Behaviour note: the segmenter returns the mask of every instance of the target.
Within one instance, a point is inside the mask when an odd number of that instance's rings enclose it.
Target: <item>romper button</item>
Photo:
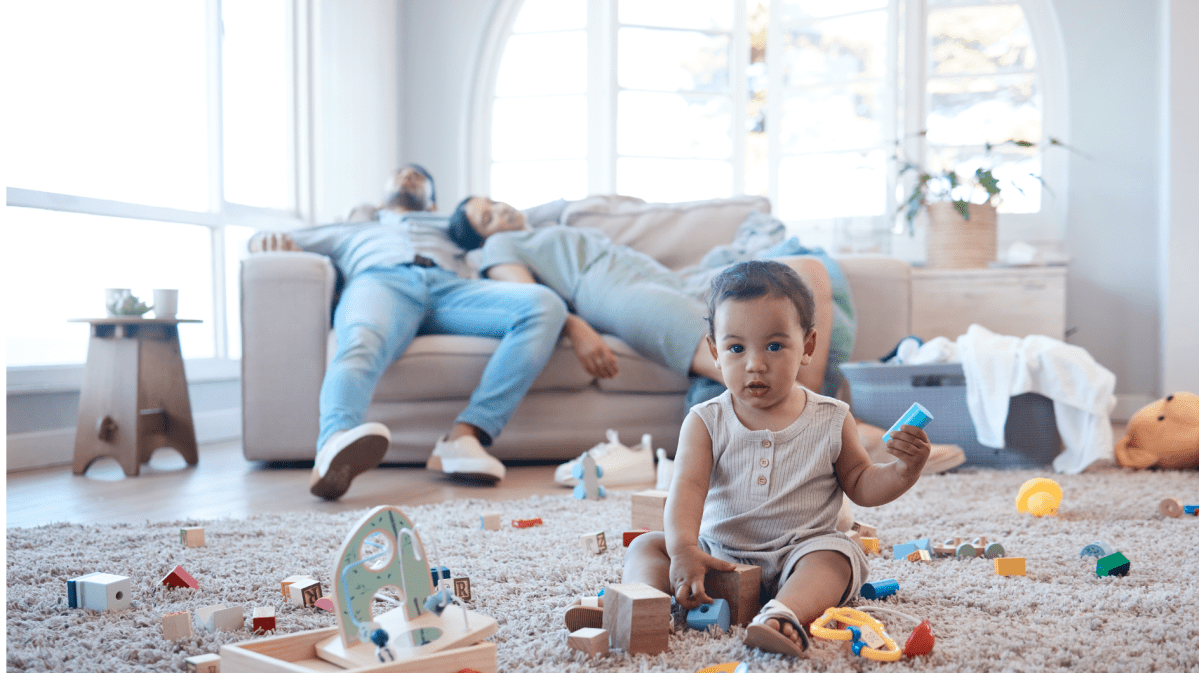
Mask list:
[[[763,457],[760,461],[760,465],[764,468],[768,466],[769,464],[769,460],[764,458]]]
[[[762,476],[761,475],[758,479],[758,484],[760,485],[764,485],[768,482],[767,481],[766,477]]]
[[[769,448],[771,445],[771,441],[767,439],[763,439],[765,440],[762,440],[761,444],[763,448]]]

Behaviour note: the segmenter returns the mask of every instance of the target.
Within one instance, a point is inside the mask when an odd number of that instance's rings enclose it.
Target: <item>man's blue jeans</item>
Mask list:
[[[418,334],[452,334],[500,338],[500,344],[490,359],[466,409],[455,420],[478,427],[493,438],[497,437],[552,354],[568,314],[564,301],[545,286],[485,280],[465,280],[442,268],[405,265],[370,269],[349,279],[333,316],[338,349],[325,374],[320,395],[320,434],[316,449],[322,447],[333,432],[359,426],[385,368],[398,359]]]

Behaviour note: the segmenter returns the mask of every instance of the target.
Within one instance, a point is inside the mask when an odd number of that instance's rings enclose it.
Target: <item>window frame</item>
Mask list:
[[[229,331],[225,228],[229,226],[286,230],[302,227],[311,222],[313,198],[311,125],[312,117],[312,0],[288,0],[286,4],[286,31],[290,65],[288,94],[291,100],[290,131],[291,176],[294,210],[284,210],[231,203],[224,199],[223,91],[222,80],[222,0],[205,0],[206,75],[208,126],[208,210],[203,212],[6,186],[6,206],[47,210],[206,227],[210,229],[213,319],[208,326],[213,336],[214,358],[185,358],[185,373],[190,383],[236,380],[240,377],[240,358],[229,357]],[[86,363],[5,367],[7,394],[41,394],[80,391]]]
[[[919,132],[923,130],[927,100],[927,34],[928,0],[889,0],[888,50],[892,55],[885,75],[891,82],[884,87],[895,96],[886,113],[890,125],[891,147],[897,142],[908,160],[924,162],[927,146]],[[465,103],[461,112],[460,180],[468,194],[490,194],[492,106],[495,100],[495,81],[506,43],[525,0],[497,0],[473,58],[474,66],[465,83]],[[615,191],[617,151],[615,134],[617,86],[616,41],[620,23],[617,17],[617,0],[586,0],[588,21],[588,194],[603,194]],[[1052,137],[1067,141],[1069,133],[1069,96],[1064,45],[1056,11],[1049,0],[1011,0],[1002,4],[1018,4],[1024,13],[1037,53],[1036,75],[1041,89],[1042,142]],[[1043,184],[1047,185],[1038,214],[1004,213],[1000,245],[1007,240],[1064,241],[1068,201],[1068,152],[1050,149],[1041,155]],[[735,0],[730,60],[730,81],[734,108],[732,136],[733,195],[744,193],[746,145],[742,126],[748,97],[746,77],[748,50],[747,3]],[[770,154],[768,196],[777,207],[779,194],[778,168],[781,157],[777,124],[768,124]],[[898,206],[895,189],[900,179],[896,162],[889,162],[885,221],[892,231]],[[768,118],[779,119],[782,97],[772,89],[767,102]],[[998,4],[988,0],[954,2],[954,7]],[[768,44],[779,44],[776,22],[770,22]],[[779,62],[768,57],[768,68]]]

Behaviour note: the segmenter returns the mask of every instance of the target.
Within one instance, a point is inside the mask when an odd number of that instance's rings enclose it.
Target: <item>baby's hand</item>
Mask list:
[[[711,603],[712,599],[705,593],[704,582],[705,576],[709,570],[731,571],[737,568],[735,564],[715,558],[696,547],[690,547],[671,557],[669,577],[676,601],[685,609],[694,609],[702,603]]]
[[[899,461],[897,468],[902,476],[913,480],[918,477],[930,454],[931,446],[928,437],[924,430],[918,427],[904,424],[899,431],[891,432],[891,438],[886,444],[888,453],[897,457]]]

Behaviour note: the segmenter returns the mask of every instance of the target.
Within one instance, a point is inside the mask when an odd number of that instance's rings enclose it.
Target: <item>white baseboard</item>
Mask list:
[[[1115,394],[1117,402],[1115,407],[1111,414],[1111,420],[1119,422],[1127,422],[1138,411],[1145,406],[1157,399],[1144,394]]]
[[[76,428],[64,428],[6,435],[6,471],[9,472],[72,464]],[[241,438],[241,412],[240,407],[199,413],[192,418],[196,429],[197,444],[202,444]]]

